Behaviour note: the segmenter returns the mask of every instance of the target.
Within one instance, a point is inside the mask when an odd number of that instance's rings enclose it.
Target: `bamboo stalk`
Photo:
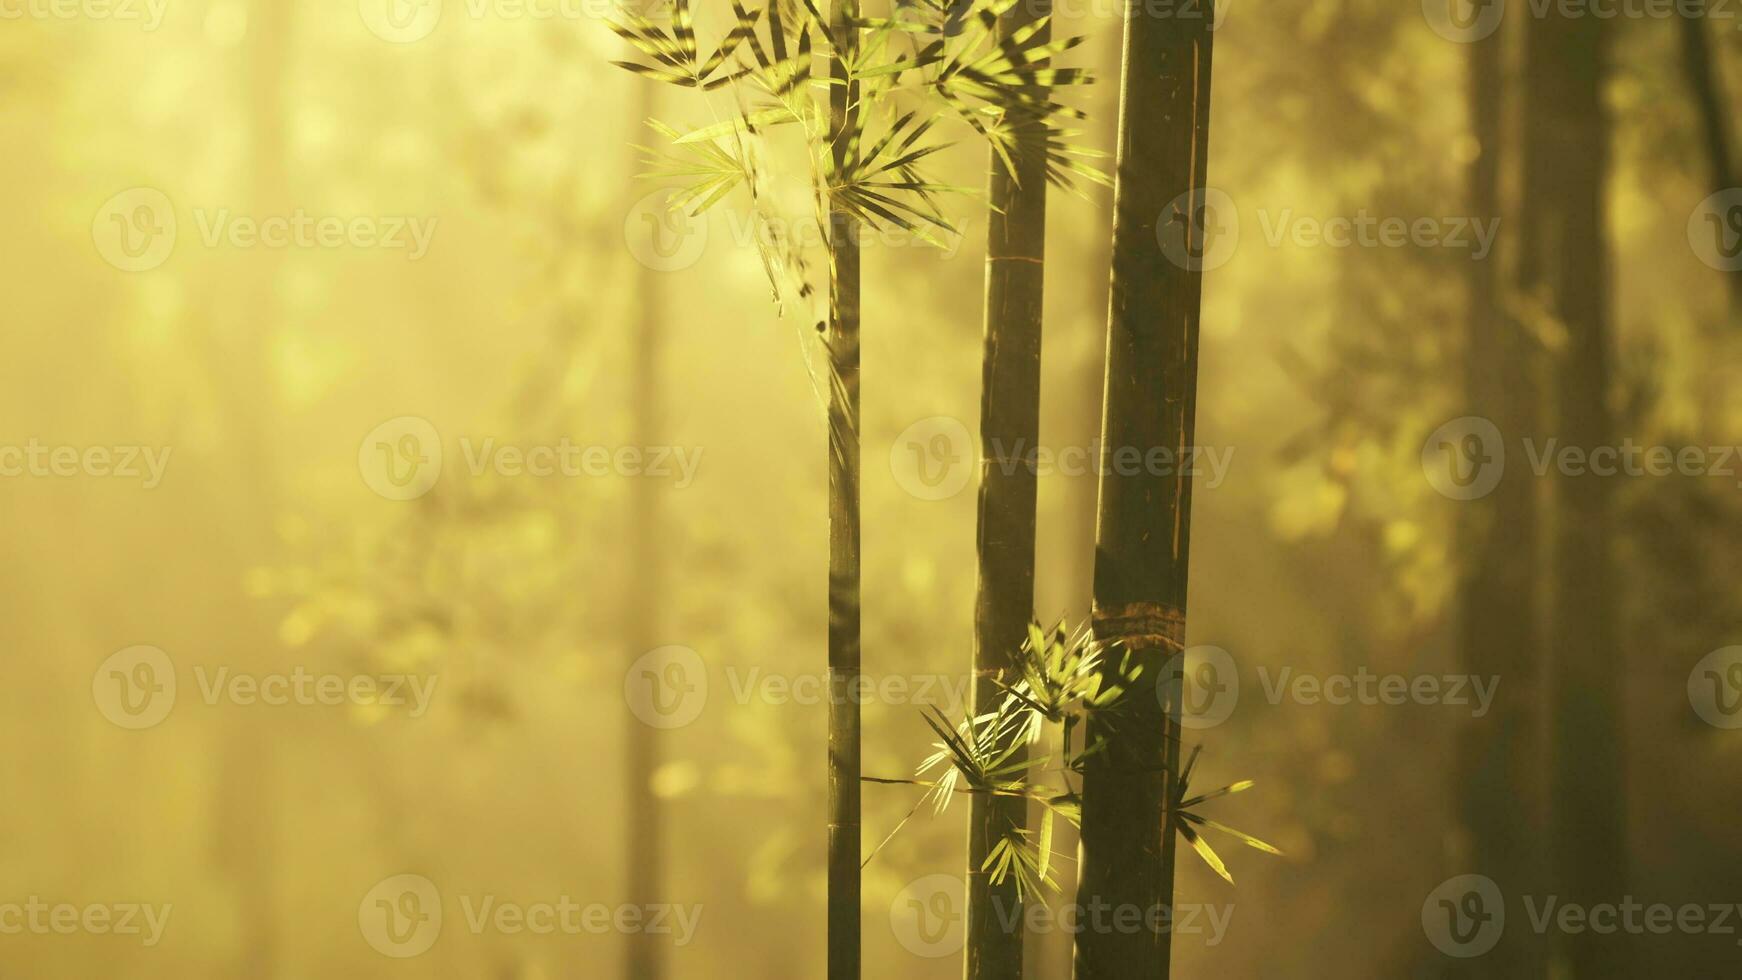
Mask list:
[[[1037,474],[1033,464],[1039,433],[1046,216],[1045,123],[1038,119],[1015,120],[1014,174],[996,151],[991,156],[980,437],[982,454],[977,537],[978,577],[975,624],[973,711],[976,715],[992,710],[1004,695],[996,681],[1015,669],[1034,606]],[[1027,825],[1027,800],[982,794],[971,800],[967,876],[967,925],[965,975],[968,980],[1022,980],[1024,932],[1005,928],[1004,922],[1023,922],[1015,876],[995,884],[985,866],[995,844]],[[1018,3],[1002,16],[999,31],[1005,37],[1051,14],[1048,0]],[[1050,23],[1035,33],[1042,44],[1050,34]],[[1027,752],[1018,748],[1009,761],[1020,764]]]
[[[829,823],[827,901],[828,942],[827,973],[829,980],[858,980],[861,960],[860,886],[861,878],[861,749],[860,708],[854,694],[861,671],[859,358],[860,354],[860,253],[853,216],[831,203],[829,219],[830,302],[827,344],[831,373],[829,412],[829,497],[830,531],[828,655],[832,694],[829,711]],[[855,43],[855,6],[852,0],[836,0],[831,12],[831,30],[837,45],[829,59],[829,77],[846,81],[830,87],[829,133],[835,174],[847,173],[859,147],[854,118],[859,88],[846,71]]]
[[[1106,447],[1170,447],[1183,454],[1193,442],[1202,277],[1197,262],[1171,262],[1157,246],[1158,222],[1184,222],[1188,255],[1202,255],[1201,202],[1207,156],[1213,11],[1206,1],[1196,16],[1154,17],[1138,2],[1126,5],[1116,180],[1113,259],[1102,436]],[[1116,723],[1100,712],[1091,723],[1089,738],[1106,740],[1108,749],[1090,757],[1084,777],[1079,907],[1110,906],[1115,917],[1172,905],[1175,840],[1168,805],[1179,763],[1179,661],[1185,630],[1191,487],[1185,475],[1101,474],[1093,621],[1097,640],[1125,648],[1143,667],[1145,681],[1122,697]],[[1127,980],[1169,976],[1171,933],[1097,928],[1091,920],[1077,938],[1078,980]],[[1165,687],[1167,706],[1152,683],[1171,673],[1177,682]],[[1108,683],[1117,683],[1117,656],[1107,658]]]
[[[1570,446],[1593,447],[1615,444],[1608,402],[1610,341],[1605,193],[1609,164],[1609,126],[1603,97],[1609,29],[1602,19],[1571,16],[1557,9],[1527,22],[1525,203],[1526,266],[1520,278],[1528,294],[1539,296],[1566,331],[1566,344],[1557,354],[1554,390],[1558,437]],[[1554,483],[1556,509],[1550,601],[1550,850],[1555,889],[1569,903],[1595,905],[1625,894],[1627,871],[1620,691],[1622,659],[1616,639],[1612,557],[1611,481],[1587,476],[1561,478]],[[1624,941],[1593,934],[1562,937],[1559,956],[1577,979],[1631,976]]]
[[[663,758],[662,731],[639,721],[632,712],[626,716],[627,892],[630,902],[646,908],[658,902],[664,876],[662,843],[664,822],[662,809],[650,783]],[[663,577],[658,536],[658,502],[654,485],[642,480],[631,492],[625,633],[630,661],[641,656],[658,644],[657,604],[650,598],[661,594]],[[630,371],[633,445],[653,446],[659,422],[658,365],[662,331],[662,307],[652,271],[637,262],[633,289],[641,304]],[[662,938],[643,932],[629,934],[625,967],[627,980],[660,980],[666,975],[665,946]],[[656,86],[642,86],[638,119],[657,118],[659,97]]]
[[[1487,497],[1460,503],[1467,512],[1460,524],[1459,637],[1464,666],[1472,676],[1505,676],[1489,716],[1464,728],[1454,789],[1461,822],[1468,839],[1467,863],[1458,866],[1494,878],[1505,893],[1523,893],[1537,882],[1530,787],[1542,759],[1533,700],[1539,673],[1538,598],[1534,559],[1540,535],[1534,488],[1529,472],[1514,466]],[[1532,348],[1523,341],[1518,324],[1507,317],[1500,301],[1503,265],[1498,251],[1468,265],[1465,388],[1470,413],[1491,419],[1503,433],[1534,432]],[[1479,150],[1469,169],[1470,214],[1478,219],[1501,215],[1500,178],[1504,163],[1504,36],[1499,34],[1468,44],[1467,91],[1471,130]],[[1504,979],[1539,977],[1545,972],[1538,943],[1526,932],[1509,932],[1470,975]]]

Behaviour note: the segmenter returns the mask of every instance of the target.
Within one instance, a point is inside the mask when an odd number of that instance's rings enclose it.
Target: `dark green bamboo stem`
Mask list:
[[[1463,663],[1472,676],[1502,678],[1491,712],[1468,723],[1462,737],[1455,788],[1467,849],[1453,858],[1458,873],[1473,871],[1494,879],[1506,894],[1523,894],[1535,888],[1535,819],[1531,804],[1542,754],[1534,707],[1540,652],[1535,561],[1539,530],[1534,484],[1528,469],[1514,465],[1488,497],[1460,503],[1459,632]],[[1493,251],[1485,260],[1469,263],[1465,389],[1469,413],[1489,418],[1509,436],[1535,432],[1533,346],[1524,342],[1517,324],[1506,317],[1500,299],[1502,259]],[[1482,220],[1501,215],[1500,176],[1503,164],[1503,34],[1469,44],[1467,91],[1472,135],[1480,149],[1469,170],[1470,215]],[[1508,930],[1497,947],[1479,960],[1455,965],[1456,975],[1502,979],[1542,977],[1544,971],[1538,944],[1527,930]]]
[[[1108,750],[1092,757],[1084,779],[1079,907],[1112,909],[1099,927],[1091,916],[1078,937],[1076,967],[1078,980],[1130,980],[1168,976],[1172,934],[1115,929],[1118,915],[1148,914],[1172,903],[1175,840],[1167,805],[1179,759],[1179,683],[1168,684],[1165,709],[1155,684],[1167,672],[1176,676],[1185,633],[1191,485],[1184,475],[1101,474],[1093,619],[1096,638],[1132,651],[1144,667],[1145,682],[1128,692],[1115,722],[1097,714],[1088,736],[1107,740]],[[1202,254],[1196,201],[1206,181],[1213,18],[1207,2],[1200,17],[1156,17],[1134,2],[1127,6],[1116,178],[1113,264],[1102,433],[1108,449],[1169,447],[1181,454],[1193,443],[1202,278],[1194,263],[1174,264],[1158,249],[1157,222],[1184,221],[1190,255]]]
[[[1527,273],[1522,282],[1566,328],[1566,344],[1556,355],[1556,434],[1565,445],[1591,448],[1614,444],[1613,423],[1608,406],[1610,329],[1606,205],[1610,129],[1603,97],[1609,29],[1606,19],[1568,15],[1557,7],[1541,18],[1528,18],[1525,132],[1529,134],[1524,184]],[[1624,812],[1620,659],[1612,577],[1610,480],[1589,475],[1556,477],[1550,641],[1551,861],[1555,887],[1564,902],[1589,907],[1625,897],[1627,854]],[[1576,980],[1629,976],[1625,938],[1588,933],[1563,936],[1558,957]]]
[[[1715,62],[1705,18],[1680,15],[1683,63],[1701,121],[1705,139],[1711,189],[1715,192],[1737,187],[1740,179],[1733,164],[1731,127],[1722,74]],[[1733,308],[1742,316],[1742,274],[1731,273],[1726,278],[1730,285]]]
[[[660,729],[642,724],[631,711],[626,717],[626,884],[629,903],[646,908],[659,902],[663,879],[663,811],[650,783],[664,756]],[[649,599],[660,594],[662,580],[657,489],[650,481],[638,481],[631,491],[624,631],[627,657],[631,662],[659,644],[657,604]],[[631,365],[632,445],[654,445],[659,424],[658,367],[662,328],[659,289],[652,271],[636,262],[633,289],[641,306]],[[642,932],[628,935],[625,965],[626,980],[661,980],[665,974],[665,944],[662,937]],[[642,85],[638,121],[657,117],[657,86]]]
[[[973,702],[975,715],[992,710],[1004,694],[995,680],[1012,672],[1033,613],[1037,476],[1034,461],[1039,431],[1046,214],[1045,125],[1041,120],[1020,119],[1012,174],[997,153],[992,154],[986,281],[983,369],[980,429],[982,454],[978,508],[978,583],[976,599]],[[995,885],[984,866],[995,843],[1027,825],[1026,800],[977,794],[971,798],[967,886],[967,936],[965,974],[967,980],[1022,980],[1024,958],[1021,907],[1014,875]],[[999,31],[1005,36],[1049,14],[1048,0],[1019,3],[1003,16]]]
[[[860,709],[855,695],[861,670],[859,361],[860,357],[860,253],[854,219],[846,212],[830,206],[830,306],[827,341],[831,372],[829,412],[829,498],[830,530],[828,655],[831,683],[829,718],[829,836],[827,864],[828,980],[857,980],[860,974],[861,948],[860,895],[861,863]],[[855,113],[859,85],[851,81],[830,88],[830,148],[836,173],[846,172],[859,149]],[[831,54],[830,77],[847,79],[845,64],[855,43],[853,0],[837,0],[831,12],[831,31],[840,48]]]

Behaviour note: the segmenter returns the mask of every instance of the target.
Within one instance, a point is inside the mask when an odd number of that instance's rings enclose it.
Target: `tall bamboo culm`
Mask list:
[[[1206,0],[1194,16],[1156,17],[1135,1],[1126,5],[1117,157],[1112,275],[1102,433],[1105,447],[1188,448],[1194,437],[1201,285],[1202,203],[1208,145],[1213,11]],[[1185,634],[1191,486],[1185,476],[1103,473],[1100,485],[1092,626],[1098,641],[1129,652],[1142,667],[1144,681],[1129,690],[1111,724],[1104,711],[1091,726],[1088,740],[1106,739],[1107,750],[1090,757],[1084,777],[1078,906],[1144,911],[1172,905],[1175,840],[1169,804],[1179,764],[1180,660]],[[1169,977],[1170,933],[1096,928],[1092,922],[1077,936],[1077,980],[1151,980]],[[1158,222],[1178,223],[1185,247],[1170,258],[1158,247]],[[1115,673],[1119,658],[1115,652],[1104,668]],[[1157,689],[1166,674],[1174,681]]]
[[[832,204],[829,219],[830,303],[826,337],[831,377],[829,407],[829,502],[830,524],[828,654],[832,694],[829,711],[829,833],[827,866],[827,980],[856,980],[860,975],[861,947],[860,896],[861,868],[861,734],[859,701],[848,694],[855,690],[861,670],[859,366],[860,362],[860,253],[853,216]],[[858,15],[853,0],[836,0],[831,11],[831,31],[839,47],[830,53],[829,76],[844,83],[831,85],[829,133],[836,174],[850,172],[849,162],[859,150],[855,114],[859,88],[847,72],[857,31],[852,20]]]
[[[647,908],[659,902],[664,877],[662,808],[651,784],[664,756],[660,729],[640,723],[633,713],[626,714],[627,807],[627,891],[630,902]],[[624,629],[628,660],[634,660],[658,645],[657,604],[648,599],[661,594],[663,574],[658,529],[659,516],[656,484],[640,480],[631,494],[627,588]],[[640,312],[633,346],[631,372],[633,445],[658,445],[658,363],[662,331],[660,293],[653,271],[636,262],[633,285]],[[661,980],[665,975],[665,945],[662,938],[642,932],[628,934],[625,966],[627,980]],[[638,121],[657,117],[659,98],[656,86],[641,86]]]
[[[1529,472],[1514,466],[1487,497],[1460,503],[1459,641],[1465,668],[1473,677],[1504,676],[1506,681],[1487,717],[1470,722],[1462,736],[1454,791],[1467,848],[1452,857],[1459,872],[1473,870],[1495,879],[1508,895],[1534,890],[1541,879],[1533,839],[1540,824],[1534,787],[1543,757],[1536,702],[1540,686],[1539,596],[1535,565],[1540,529],[1534,482]],[[1524,342],[1520,324],[1506,314],[1501,298],[1504,262],[1499,251],[1468,265],[1465,368],[1467,413],[1491,419],[1505,434],[1535,431],[1535,346]],[[1479,150],[1469,166],[1469,214],[1482,219],[1501,216],[1501,173],[1512,154],[1505,153],[1505,31],[1468,44],[1466,91],[1472,132]],[[1523,929],[1505,934],[1494,950],[1476,962],[1457,965],[1450,977],[1540,978],[1545,970],[1539,943]]]
[[[1005,695],[996,679],[1008,682],[1033,615],[1035,560],[1037,473],[1033,465],[1039,432],[1047,184],[1044,121],[1019,119],[1015,123],[1014,174],[995,151],[991,154],[981,415],[981,454],[977,542],[978,576],[975,623],[973,703],[976,715],[992,710]],[[1027,826],[1026,799],[975,794],[971,799],[967,878],[967,933],[965,976],[968,980],[1022,980],[1024,963],[1019,892],[1014,874],[995,884],[985,864],[998,841]],[[1002,16],[999,31],[1005,37],[1050,15],[1050,0],[1022,0]],[[1035,33],[1041,44],[1051,35],[1049,23]],[[1019,748],[1009,761],[1019,763],[1027,754]]]
[[[1524,290],[1565,328],[1566,343],[1554,353],[1555,435],[1567,445],[1596,447],[1616,444],[1608,402],[1610,343],[1606,204],[1610,127],[1603,97],[1610,22],[1553,8],[1547,16],[1527,18],[1524,207]],[[1593,906],[1625,894],[1627,875],[1621,687],[1623,663],[1616,634],[1610,479],[1562,476],[1554,481],[1555,514],[1550,595],[1550,850],[1554,889],[1567,902]],[[1635,976],[1626,959],[1627,938],[1589,933],[1561,938],[1558,973],[1577,979]]]

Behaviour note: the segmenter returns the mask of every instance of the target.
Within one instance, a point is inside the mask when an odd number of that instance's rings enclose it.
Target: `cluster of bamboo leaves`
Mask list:
[[[790,296],[815,297],[809,262],[786,229],[792,226],[780,210],[783,149],[796,149],[819,227],[828,228],[831,213],[844,213],[877,230],[898,230],[932,245],[959,233],[942,204],[946,196],[976,193],[973,189],[939,182],[927,173],[930,158],[954,145],[943,133],[949,120],[988,141],[1012,171],[1018,129],[1044,124],[1046,169],[1050,182],[1069,189],[1077,178],[1106,184],[1109,178],[1090,161],[1105,154],[1076,145],[1062,123],[1084,115],[1052,98],[1054,89],[1090,82],[1087,71],[1053,65],[1058,56],[1082,43],[1081,37],[1046,40],[1044,20],[1007,37],[997,36],[998,18],[1018,0],[901,0],[893,17],[851,17],[855,38],[839,39],[813,0],[767,0],[761,8],[732,0],[732,24],[718,46],[705,54],[697,36],[691,0],[676,0],[657,16],[623,10],[612,28],[641,58],[613,63],[656,82],[720,95],[705,101],[719,121],[686,130],[658,120],[648,121],[667,146],[646,148],[646,177],[677,183],[668,205],[692,216],[702,214],[742,188],[747,193],[759,252],[782,310]],[[828,130],[829,91],[852,82],[860,96],[849,108],[844,164],[837,165]],[[812,65],[825,51],[842,56],[846,78],[818,77]]]
[[[991,710],[953,723],[934,707],[923,716],[938,738],[933,752],[918,765],[915,779],[875,779],[871,782],[916,784],[926,789],[914,813],[930,801],[941,814],[957,795],[980,793],[1021,798],[1039,803],[1042,815],[1038,831],[1010,827],[991,849],[982,870],[998,885],[1014,876],[1019,896],[1047,887],[1056,889],[1052,843],[1058,819],[1081,826],[1080,782],[1089,759],[1107,750],[1105,737],[1089,738],[1083,732],[1116,730],[1128,697],[1154,696],[1154,684],[1139,684],[1145,671],[1128,652],[1110,650],[1084,627],[1071,631],[1061,622],[1049,631],[1032,622],[1012,678],[995,681],[1006,696]],[[1169,811],[1172,826],[1219,876],[1233,883],[1225,863],[1200,832],[1215,829],[1265,853],[1280,854],[1272,845],[1196,812],[1203,803],[1250,789],[1255,784],[1247,779],[1198,795],[1191,790],[1191,780],[1201,748],[1196,746],[1174,782],[1174,797]],[[1019,749],[1041,745],[1049,732],[1056,733],[1055,755],[1019,755]]]

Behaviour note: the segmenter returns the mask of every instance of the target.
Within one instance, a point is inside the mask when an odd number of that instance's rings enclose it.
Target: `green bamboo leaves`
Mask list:
[[[889,125],[867,152],[856,143],[869,129],[864,102],[860,102],[860,123],[854,127],[855,144],[849,147],[844,171],[828,166],[828,193],[834,206],[875,227],[896,227],[940,248],[945,244],[935,237],[932,228],[954,234],[956,230],[943,214],[937,199],[939,194],[963,192],[967,189],[933,182],[924,176],[918,166],[921,160],[946,148],[947,144],[924,141],[936,122],[936,116],[919,121],[917,112],[908,112]]]
[[[651,65],[637,62],[613,61],[615,65],[656,81],[708,91],[727,85],[744,74],[744,70],[718,74],[741,44],[753,36],[755,23],[761,12],[747,11],[738,0],[733,0],[737,24],[705,63],[701,60],[690,0],[677,0],[669,29],[634,11],[621,10],[622,23],[610,22],[609,26],[615,33],[652,61]]]
[[[1080,778],[1085,761],[1106,750],[1104,739],[1075,748],[1075,738],[1090,716],[1097,715],[1115,731],[1122,697],[1141,696],[1137,685],[1143,673],[1132,656],[1107,650],[1085,626],[1071,631],[1061,622],[1049,630],[1032,622],[1019,659],[1019,681],[1003,686],[1008,696],[994,711],[953,723],[934,707],[922,716],[938,739],[911,779],[869,779],[875,783],[916,785],[926,790],[915,812],[928,801],[941,814],[958,795],[983,794],[1024,798],[1042,804],[1042,823],[1038,831],[1012,830],[994,845],[983,868],[997,884],[1013,876],[1020,894],[1053,886],[1052,836],[1057,818],[1080,826],[1080,794],[1073,779]],[[1203,829],[1225,834],[1254,849],[1278,855],[1283,852],[1265,841],[1196,812],[1203,803],[1250,790],[1255,783],[1245,779],[1195,796],[1189,787],[1202,747],[1193,749],[1176,782],[1173,828],[1221,878],[1234,883],[1224,861],[1202,835]],[[1050,725],[1060,730],[1057,767],[1048,756],[1018,757],[1015,746],[1039,743]],[[1038,778],[1049,771],[1063,778],[1062,788],[1045,784]]]
[[[1210,800],[1245,791],[1255,784],[1249,780],[1240,781],[1197,796],[1189,796],[1189,782],[1202,747],[1198,746],[1193,750],[1177,782],[1178,788],[1175,804],[1169,811],[1175,816],[1174,829],[1190,844],[1211,869],[1230,884],[1234,881],[1222,859],[1199,833],[1197,828],[1206,828],[1226,834],[1255,849],[1279,856],[1283,853],[1273,846],[1257,838],[1194,812],[1192,808]]]
[[[943,196],[974,192],[925,177],[920,161],[955,144],[936,132],[938,120],[953,118],[987,141],[1011,169],[1021,127],[1041,125],[1048,181],[1068,189],[1076,177],[1106,184],[1108,177],[1088,161],[1106,155],[1073,142],[1075,133],[1052,126],[1050,120],[1084,115],[1052,98],[1052,88],[1091,82],[1086,70],[1055,67],[1054,59],[1080,44],[1081,36],[1049,41],[1042,21],[1002,39],[995,32],[998,16],[1016,0],[981,0],[949,6],[924,0],[896,19],[853,18],[854,44],[841,44],[813,0],[770,0],[758,10],[732,0],[733,26],[715,50],[705,58],[696,33],[692,0],[675,0],[667,23],[626,10],[609,27],[644,59],[612,62],[645,78],[705,92],[735,92],[733,112],[725,119],[687,132],[657,121],[652,126],[673,144],[673,153],[650,152],[648,176],[685,179],[691,183],[672,202],[695,215],[722,202],[738,187],[749,187],[753,196],[772,179],[751,145],[776,127],[797,123],[805,132],[820,216],[839,209],[877,229],[898,229],[934,246],[957,229],[943,211]],[[846,166],[836,166],[823,126],[829,89],[852,81],[863,86],[853,106]],[[812,75],[813,37],[837,53],[845,53],[846,78],[820,79]],[[795,267],[798,263],[764,258],[772,266]]]

